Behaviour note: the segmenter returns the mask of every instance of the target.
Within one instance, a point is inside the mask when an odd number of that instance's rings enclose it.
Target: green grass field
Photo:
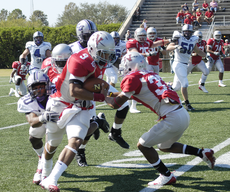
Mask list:
[[[141,112],[140,114],[128,114],[122,129],[124,139],[131,145],[129,150],[124,149],[114,142],[108,140],[108,134],[101,132],[101,136],[97,141],[92,137],[86,148],[86,156],[89,167],[79,167],[74,160],[61,177],[58,182],[60,190],[64,192],[142,192],[162,191],[167,192],[199,192],[204,191],[213,192],[221,191],[223,192],[230,191],[230,138],[229,120],[230,114],[230,72],[225,72],[224,77],[224,83],[228,86],[224,88],[218,87],[218,72],[211,72],[207,79],[206,88],[210,93],[206,94],[199,90],[197,85],[201,74],[200,72],[194,72],[188,76],[190,85],[188,89],[190,102],[196,110],[190,113],[191,120],[189,128],[185,132],[179,142],[198,147],[213,148],[215,152],[216,161],[216,165],[213,170],[209,169],[205,163],[195,156],[172,155],[160,152],[161,158],[178,177],[176,185],[165,186],[159,189],[147,188],[147,183],[158,177],[157,171],[150,167],[145,159],[138,151],[136,145],[140,136],[151,128],[155,124],[158,117],[148,109],[139,103],[137,107]],[[28,138],[28,133],[29,127],[26,123],[25,115],[17,112],[16,97],[8,97],[9,90],[15,86],[8,83],[11,70],[0,71],[0,85],[1,89],[0,96],[0,174],[0,192],[25,192],[29,191],[36,192],[43,191],[40,186],[37,186],[32,183],[33,176],[36,170],[38,158],[32,148]],[[103,111],[106,115],[108,122],[112,125],[114,116],[116,111],[101,103],[98,103],[97,112]],[[62,149],[68,143],[65,136],[54,157],[54,163],[55,163]],[[169,73],[160,73],[160,76],[167,82],[173,80],[173,75]]]

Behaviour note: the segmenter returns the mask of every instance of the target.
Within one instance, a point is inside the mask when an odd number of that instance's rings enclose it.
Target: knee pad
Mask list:
[[[125,119],[127,114],[129,110],[128,102],[127,101],[127,106],[121,110],[118,109],[116,113],[116,117],[121,119]]]
[[[22,80],[23,79],[19,76],[16,76],[15,79],[15,85],[19,85],[18,86],[21,84]]]
[[[42,148],[43,143],[41,138],[36,138],[32,136],[29,136],[29,140],[32,145],[32,146],[36,146],[40,144]]]
[[[67,145],[64,147],[70,150],[76,154],[78,154],[78,152],[73,148]]]

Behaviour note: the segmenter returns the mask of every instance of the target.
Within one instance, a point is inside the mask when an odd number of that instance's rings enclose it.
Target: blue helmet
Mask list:
[[[39,31],[36,31],[33,35],[33,39],[35,44],[38,46],[42,44],[44,37],[43,33]]]

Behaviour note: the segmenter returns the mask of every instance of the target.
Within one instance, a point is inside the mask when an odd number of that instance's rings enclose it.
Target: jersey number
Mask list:
[[[36,49],[34,53],[34,56],[39,57],[41,57],[40,50],[41,49]]]
[[[190,44],[183,42],[182,41],[181,45],[184,50],[184,52],[182,53],[186,54],[184,53],[191,54],[194,48],[194,45],[192,44]]]

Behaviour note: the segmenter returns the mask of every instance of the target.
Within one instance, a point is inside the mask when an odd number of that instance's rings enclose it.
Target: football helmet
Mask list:
[[[46,97],[47,96],[51,94],[51,83],[47,75],[41,71],[37,71],[33,73],[28,77],[27,84],[27,88],[30,95],[32,99],[36,99],[40,102],[44,100]],[[40,96],[38,96],[38,90],[34,89],[35,85],[36,86],[41,84],[45,84],[45,91],[44,95]]]
[[[115,45],[116,46],[118,46],[120,42],[120,36],[118,32],[114,31],[109,34],[113,37]]]
[[[87,43],[90,37],[93,33],[97,31],[97,27],[96,27],[95,23],[90,20],[86,19],[82,20],[76,25],[76,33],[82,46],[85,48],[87,47]]]
[[[191,37],[193,33],[193,26],[188,24],[185,24],[182,28],[182,32],[184,37],[189,40]]]
[[[215,40],[220,41],[222,36],[221,32],[219,31],[215,31],[213,35]]]
[[[68,59],[72,54],[72,49],[66,44],[60,44],[56,45],[52,51],[51,60],[51,62],[52,68],[54,72],[59,74],[61,73],[64,66],[65,66],[66,62]]]
[[[202,32],[200,31],[195,31],[194,34],[195,37],[196,35],[199,39],[198,40],[200,43],[202,40]]]
[[[123,56],[123,57],[119,66],[119,69],[121,72],[122,70],[124,75],[128,74],[129,72],[133,72],[140,71],[146,69],[147,64],[145,59],[144,56],[137,52],[130,52]]]
[[[145,29],[143,28],[137,28],[134,33],[134,37],[138,42],[143,43],[147,40],[147,33]]]
[[[97,31],[99,32],[95,32],[89,39],[88,44],[88,51],[91,56],[97,64],[101,67],[102,67],[109,63],[114,63],[116,59],[115,50],[115,46],[114,41],[112,37],[108,32],[102,31]]]
[[[39,31],[36,31],[33,35],[33,39],[35,44],[38,46],[42,44],[44,37],[43,33]]]
[[[149,27],[147,30],[147,35],[148,39],[153,40],[155,40],[157,37],[157,32],[155,28],[153,27]]]

